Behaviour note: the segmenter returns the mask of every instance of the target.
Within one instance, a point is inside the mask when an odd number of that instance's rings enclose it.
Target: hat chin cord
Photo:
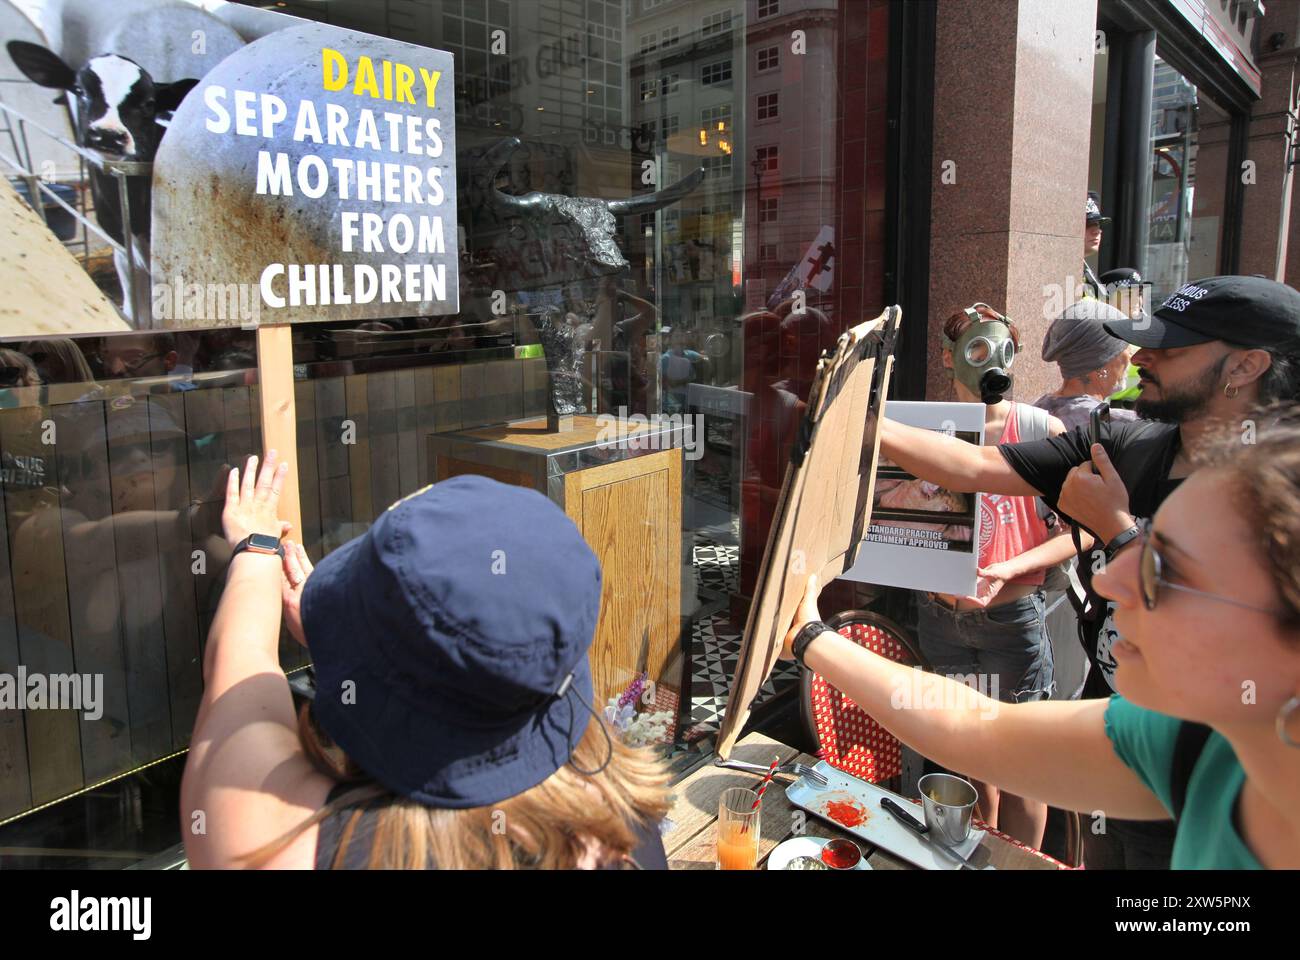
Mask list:
[[[574,673],[570,672],[561,684],[554,695],[558,699],[568,693],[573,694],[598,723],[599,727],[605,738],[607,747],[607,756],[600,766],[593,770],[586,770],[576,764],[571,757],[567,762],[577,772],[587,777],[595,776],[604,771],[612,761],[614,750],[611,738],[607,726],[591,704],[583,698],[577,688],[573,686]],[[570,711],[568,736],[571,743],[573,737],[573,710]]]

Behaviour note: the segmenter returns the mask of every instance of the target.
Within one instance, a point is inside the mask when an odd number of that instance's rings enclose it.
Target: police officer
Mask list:
[[[1088,263],[1086,258],[1099,252],[1103,225],[1111,223],[1111,218],[1103,216],[1101,212],[1099,193],[1088,190],[1085,211],[1084,252],[1083,278],[1084,296],[1104,301],[1107,299],[1105,289]]]
[[[1148,314],[1144,294],[1146,285],[1138,271],[1130,267],[1120,267],[1101,273],[1100,278],[1109,303],[1119,309],[1131,319],[1136,320]],[[1118,390],[1108,398],[1112,405],[1132,408],[1140,392],[1140,386],[1137,367],[1130,364],[1127,370],[1124,382]]]

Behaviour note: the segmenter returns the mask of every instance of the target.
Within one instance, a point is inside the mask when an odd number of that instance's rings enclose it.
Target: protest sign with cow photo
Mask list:
[[[46,5],[40,29],[6,43],[3,56],[49,100],[57,90],[66,102],[75,142],[88,168],[87,249],[77,256],[133,330],[169,329],[456,314],[459,308],[453,64],[449,53],[263,11],[225,18],[182,0],[126,0],[114,4],[68,0]],[[0,338],[35,334],[21,311],[9,311]],[[93,333],[113,330],[84,322],[67,332]],[[55,306],[32,304],[31,317]]]

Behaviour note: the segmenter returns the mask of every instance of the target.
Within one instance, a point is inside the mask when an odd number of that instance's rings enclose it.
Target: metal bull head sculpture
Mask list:
[[[535,191],[521,195],[504,194],[496,184],[512,154],[522,143],[514,137],[501,140],[484,153],[476,166],[485,176],[467,190],[470,206],[469,254],[484,286],[520,290],[562,287],[575,282],[619,274],[629,267],[616,241],[620,216],[653,212],[676,202],[694,191],[705,177],[701,168],[668,187],[640,196],[611,201]]]

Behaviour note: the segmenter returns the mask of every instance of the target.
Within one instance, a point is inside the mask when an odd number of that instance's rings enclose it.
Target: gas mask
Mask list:
[[[1011,390],[1013,381],[1010,371],[1014,361],[1016,350],[1010,329],[1010,321],[986,304],[978,303],[963,311],[972,321],[955,343],[945,338],[945,346],[951,351],[954,375],[957,380],[979,396],[986,405],[996,404]]]

